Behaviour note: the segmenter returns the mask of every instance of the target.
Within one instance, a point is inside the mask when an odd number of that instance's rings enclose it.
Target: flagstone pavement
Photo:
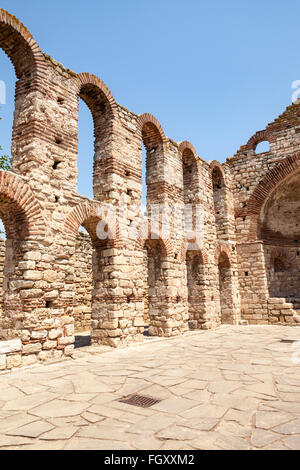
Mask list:
[[[40,365],[27,369],[22,369],[0,375],[0,449],[76,449],[135,450],[257,449],[300,449],[300,327],[267,326],[223,326],[216,330],[192,332],[180,337],[165,339],[147,339],[144,343],[116,350],[90,346],[76,352],[76,357],[56,364]],[[134,393],[162,400],[149,408],[142,408],[119,402],[121,398]]]

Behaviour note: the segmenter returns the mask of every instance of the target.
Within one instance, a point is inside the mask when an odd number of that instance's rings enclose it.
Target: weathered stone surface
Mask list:
[[[15,354],[7,356],[6,367],[9,369],[16,367],[20,367],[18,366],[22,365],[22,355],[20,354]]]
[[[71,438],[75,433],[78,429],[74,426],[66,426],[64,427],[59,427],[44,433],[41,437],[41,439],[46,440],[67,440]]]
[[[33,415],[38,416],[45,418],[59,417],[70,416],[75,416],[86,410],[89,406],[84,403],[76,402],[69,402],[65,400],[54,400],[31,410]]]
[[[35,421],[35,422],[25,425],[12,431],[12,430],[7,432],[8,435],[27,437],[32,438],[36,438],[40,436],[42,434],[46,432],[50,431],[55,427],[51,425],[50,424],[43,421]]]
[[[251,441],[252,445],[258,448],[261,448],[278,440],[279,440],[279,436],[275,433],[273,432],[260,429],[254,429],[252,434]]]
[[[14,443],[22,449],[102,448],[109,449],[207,449],[298,449],[299,417],[297,389],[300,376],[297,366],[290,361],[290,344],[283,344],[279,356],[276,347],[279,333],[291,337],[295,332],[294,328],[275,326],[250,326],[245,328],[237,326],[155,342],[151,342],[118,351],[97,350],[93,347],[88,348],[74,360],[51,365],[39,365],[27,370],[0,375],[0,423],[2,448],[14,448]],[[124,384],[128,384],[130,390],[160,399],[161,411],[153,407],[141,408],[118,401],[123,397]],[[255,383],[274,384],[283,390],[275,400],[268,395],[252,392],[262,397],[248,397],[249,385]],[[212,369],[211,381],[204,382],[194,378]],[[218,372],[222,377],[221,384],[229,383],[225,393],[221,392],[215,377]],[[207,403],[202,402],[202,392],[211,393],[211,398]],[[282,401],[281,393],[289,395],[289,401]],[[172,381],[174,377],[181,380],[175,386]],[[193,400],[185,397],[193,392]],[[268,367],[268,374],[264,370],[271,357]],[[255,364],[257,355],[260,359],[259,364]],[[236,401],[243,398],[243,405]],[[238,388],[232,389],[233,381]],[[219,404],[213,403],[216,396]],[[287,404],[290,410],[283,411]]]
[[[288,422],[290,423],[283,424],[274,428],[274,431],[278,432],[278,433],[290,435],[295,434],[300,434],[300,419],[292,421]]]
[[[291,420],[292,416],[286,413],[272,411],[268,412],[264,411],[260,411],[256,413],[255,421],[256,427],[259,428],[268,429],[273,428],[279,424],[287,422]]]
[[[21,340],[17,339],[16,340],[2,341],[0,341],[0,355],[9,353],[20,352],[22,348]]]

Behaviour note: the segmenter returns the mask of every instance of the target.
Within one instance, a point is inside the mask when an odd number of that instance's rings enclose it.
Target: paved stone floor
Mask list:
[[[76,353],[76,359],[0,375],[0,449],[146,449],[150,450],[187,449],[300,449],[300,363],[300,343],[281,342],[281,340],[300,340],[300,329],[296,327],[254,326],[225,326],[213,331],[200,331],[176,338],[157,340],[147,340],[142,344],[116,350],[107,350],[95,347],[89,347]],[[118,402],[120,398],[135,393],[161,399],[159,403],[149,408],[141,408]]]

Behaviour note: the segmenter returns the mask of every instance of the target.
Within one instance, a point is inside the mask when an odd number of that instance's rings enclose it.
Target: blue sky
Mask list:
[[[1,6],[16,16],[28,27],[43,51],[76,72],[88,72],[98,75],[109,87],[117,101],[136,113],[150,112],[158,118],[167,136],[177,141],[188,140],[193,144],[199,155],[206,160],[216,159],[222,162],[229,157],[258,130],[262,129],[291,103],[292,81],[300,79],[299,29],[300,1],[246,1],[156,0],[65,0],[46,2],[38,0],[2,0]],[[82,195],[92,196],[93,129],[91,116],[85,104],[81,102],[79,121],[79,190]],[[0,79],[7,83],[7,104],[0,109],[0,143],[7,153],[10,149],[10,144],[15,76],[12,65],[4,53],[0,50]]]

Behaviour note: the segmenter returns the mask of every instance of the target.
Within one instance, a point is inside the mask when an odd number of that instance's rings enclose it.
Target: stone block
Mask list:
[[[27,270],[23,272],[23,276],[25,280],[33,280],[33,281],[42,279],[42,272],[33,270]]]
[[[0,370],[5,370],[6,368],[6,354],[0,354]]]
[[[28,355],[35,354],[40,352],[42,348],[42,345],[39,343],[31,343],[23,345],[23,353],[24,355]]]
[[[22,355],[20,354],[15,354],[11,355],[8,355],[7,358],[7,368],[10,369],[17,367],[20,367],[22,364]]]
[[[22,349],[22,344],[20,339],[14,339],[16,340],[0,341],[0,355],[5,354],[13,353],[16,352],[20,352]]]

